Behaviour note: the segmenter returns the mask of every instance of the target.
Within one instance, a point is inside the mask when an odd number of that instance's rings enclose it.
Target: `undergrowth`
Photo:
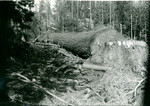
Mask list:
[[[9,79],[10,79],[8,84],[9,90],[9,95],[13,102],[19,103],[17,102],[28,103],[32,104],[37,103],[45,98],[45,93],[40,89],[36,87],[31,83],[29,83],[23,82],[19,80],[20,78],[16,76],[12,76],[12,73],[18,73],[26,77],[30,80],[39,85],[50,90],[55,89],[59,92],[66,92],[67,86],[74,86],[72,85],[68,85],[64,84],[64,80],[67,78],[73,79],[77,74],[76,74],[72,71],[76,69],[73,65],[78,61],[74,61],[74,59],[71,59],[63,54],[59,53],[58,50],[60,48],[47,47],[43,48],[36,46],[32,47],[30,47],[28,48],[28,52],[29,52],[24,61],[20,60],[16,58],[11,57],[9,61],[9,66],[7,70],[10,74],[9,75]],[[66,66],[70,65],[70,67],[66,67],[62,68],[59,70],[56,69],[58,69],[65,64]],[[78,58],[78,59],[82,61],[82,60]]]
[[[9,95],[15,103],[24,103],[34,105],[40,104],[45,105],[65,105],[67,104],[55,98],[51,95],[48,95],[43,89],[39,89],[35,84],[40,86],[61,98],[71,104],[76,105],[138,105],[142,104],[143,95],[146,72],[141,73],[137,73],[133,71],[130,67],[126,67],[126,64],[131,62],[128,61],[122,65],[118,65],[118,67],[112,67],[112,70],[107,71],[103,72],[102,70],[86,69],[79,69],[79,67],[75,67],[75,65],[80,64],[84,61],[78,57],[71,54],[67,56],[68,52],[63,49],[60,54],[60,48],[56,48],[52,46],[42,48],[42,47],[35,46],[28,49],[29,53],[26,59],[26,64],[14,58],[11,58],[10,61],[11,64],[7,70],[10,72],[9,77],[11,79],[8,84],[9,90]],[[29,79],[33,83],[29,83],[21,80],[20,76],[13,76],[12,73],[17,73]]]

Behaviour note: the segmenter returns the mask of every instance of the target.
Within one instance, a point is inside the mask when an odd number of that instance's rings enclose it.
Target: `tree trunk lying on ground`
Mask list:
[[[42,42],[46,42],[47,41],[52,43],[57,44],[64,48],[68,51],[72,52],[74,54],[79,56],[80,57],[87,59],[91,54],[90,47],[93,43],[94,41],[95,43],[96,39],[100,39],[99,38],[101,39],[100,43],[105,43],[110,41],[121,40],[125,39],[120,33],[115,30],[105,27],[101,28],[97,28],[99,29],[84,32],[74,33],[48,33],[44,35],[46,36],[42,36],[42,38],[37,39]],[[47,38],[48,35],[48,40]]]
[[[92,63],[88,60],[89,61],[85,61],[81,67],[84,68],[98,70],[107,71],[113,69],[110,67],[106,67],[98,65]]]
[[[123,66],[127,68],[131,69],[135,71],[145,70],[144,68],[146,65],[148,52],[147,48],[148,48],[146,43],[144,41],[128,40],[125,39],[124,36],[115,30],[105,27],[104,28],[85,32],[77,33],[55,33],[49,34],[50,33],[45,34],[46,39],[48,34],[49,37],[49,39],[45,40],[52,43],[60,45],[60,47],[62,47],[68,51],[69,51],[78,56],[86,59],[90,57],[90,60],[91,62],[99,64],[100,66],[111,67],[116,67]]]

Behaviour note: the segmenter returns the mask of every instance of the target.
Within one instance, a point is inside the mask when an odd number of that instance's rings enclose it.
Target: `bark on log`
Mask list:
[[[51,46],[60,47],[60,46],[55,44],[49,43],[43,43],[37,42],[34,44],[38,45],[47,46]]]

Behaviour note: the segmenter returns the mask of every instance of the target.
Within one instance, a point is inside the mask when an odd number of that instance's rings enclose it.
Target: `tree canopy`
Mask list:
[[[30,36],[25,33],[25,30],[30,28],[30,24],[29,26],[28,22],[32,21],[32,16],[33,18],[34,14],[31,10],[32,6],[33,8],[34,0],[29,0],[27,1],[21,0],[19,1],[1,1],[0,4],[0,48],[2,56],[1,54],[0,56],[1,64],[0,66],[3,67],[4,67],[4,64],[3,64],[7,58],[13,54],[17,49],[15,51],[15,49],[17,45],[21,45],[23,43],[22,38],[23,36],[26,41],[28,37],[28,36]]]
[[[50,29],[52,27],[55,29],[54,32],[81,32],[87,30],[89,30],[97,26],[102,25],[110,26],[115,29],[127,36],[130,37],[132,36],[137,39],[142,39],[143,36],[144,38],[147,30],[147,26],[148,8],[148,1],[141,1],[137,2],[131,1],[92,1],[72,1],[60,0],[56,0],[56,2],[54,8],[50,10],[51,12],[50,16],[51,18],[49,24],[50,22],[54,23],[50,25]],[[47,7],[46,0],[40,2],[40,8],[42,8],[41,5],[45,5],[42,7],[46,8]],[[45,4],[41,3],[45,1]],[[40,9],[39,11],[38,15],[39,13],[40,15]]]

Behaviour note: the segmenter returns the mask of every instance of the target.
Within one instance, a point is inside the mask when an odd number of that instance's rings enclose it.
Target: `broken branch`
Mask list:
[[[139,82],[138,85],[134,88],[135,89],[131,91],[126,94],[127,95],[133,93],[134,93],[135,98],[136,96],[136,92],[138,88],[141,84],[146,78],[143,79],[137,82]]]
[[[31,80],[24,76],[19,73],[13,73],[12,75],[21,77],[22,78],[24,79],[18,79],[24,82],[32,83],[33,85],[44,91],[45,91],[45,93],[54,97],[60,101],[70,105],[73,105],[69,103],[55,95],[50,92],[45,88],[44,88],[41,86],[32,82]]]
[[[98,70],[111,70],[111,67],[106,67],[97,65],[90,63],[91,64],[84,63],[82,66],[82,68],[86,68]]]

